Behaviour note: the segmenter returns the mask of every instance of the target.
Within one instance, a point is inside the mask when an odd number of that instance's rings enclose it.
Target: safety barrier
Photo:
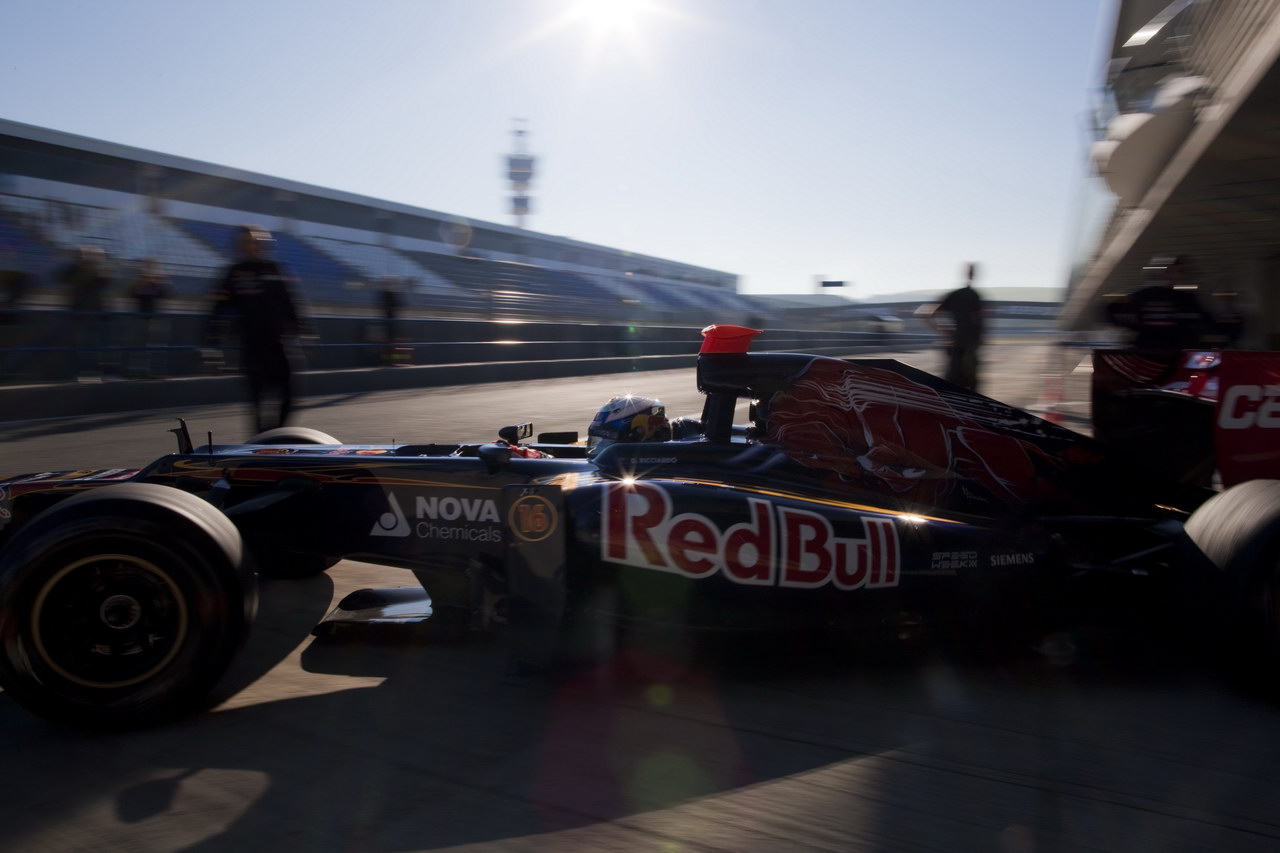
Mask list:
[[[313,370],[339,370],[395,365],[441,365],[507,362],[529,362],[685,355],[696,352],[701,325],[716,321],[713,316],[696,326],[525,322],[460,319],[402,318],[390,326],[380,317],[319,317],[314,320],[316,336],[303,341],[307,367]],[[0,384],[68,382],[85,377],[130,379],[195,376],[235,372],[238,358],[237,346],[211,348],[205,344],[207,319],[203,315],[175,313],[147,315],[124,312],[85,314],[48,310],[11,311],[0,317]],[[919,334],[768,329],[758,340],[757,349],[837,354],[875,349],[932,345],[933,337]]]

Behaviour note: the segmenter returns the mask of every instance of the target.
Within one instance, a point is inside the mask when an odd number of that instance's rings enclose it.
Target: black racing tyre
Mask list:
[[[93,489],[54,505],[17,532],[0,555],[0,680],[6,694],[34,713],[58,723],[89,729],[133,728],[167,721],[200,710],[246,639],[257,602],[255,580],[245,563],[240,534],[230,520],[211,504],[181,490],[153,484],[127,483]]]
[[[321,574],[338,562],[338,558],[271,549],[257,549],[254,553],[254,567],[259,576],[280,579],[300,579],[312,577]]]
[[[1214,496],[1194,512],[1185,525],[1187,535],[1220,573],[1221,595],[1216,603],[1216,628],[1232,643],[1228,650],[1236,659],[1235,663],[1264,664],[1269,672],[1280,672],[1274,668],[1280,660],[1280,480],[1252,480],[1233,487]]]
[[[253,445],[303,445],[307,444],[322,445],[342,445],[340,440],[328,434],[318,430],[302,427],[290,427],[286,426],[264,431],[248,439],[245,443]]]
[[[278,579],[300,579],[319,575],[338,562],[337,558],[328,557],[264,548],[254,550],[253,563],[258,575]],[[286,426],[265,431],[249,439],[246,444],[269,445],[342,445],[340,440],[324,432],[304,427],[290,427]]]

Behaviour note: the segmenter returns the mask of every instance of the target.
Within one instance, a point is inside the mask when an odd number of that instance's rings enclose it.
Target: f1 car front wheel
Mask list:
[[[245,444],[256,445],[342,445],[340,440],[324,432],[309,428],[284,426],[262,432],[246,440]]]
[[[59,723],[93,729],[129,728],[163,722],[201,709],[246,638],[256,602],[255,580],[243,564],[243,547],[236,527],[215,507],[179,489],[140,483],[126,483],[96,489],[61,502],[38,516],[14,537],[0,558],[0,682],[6,694],[34,713]]]
[[[1186,533],[1222,575],[1218,626],[1222,634],[1233,641],[1232,653],[1239,663],[1262,664],[1267,672],[1273,672],[1280,661],[1280,480],[1253,480],[1240,484],[1214,496],[1193,513],[1185,527]]]

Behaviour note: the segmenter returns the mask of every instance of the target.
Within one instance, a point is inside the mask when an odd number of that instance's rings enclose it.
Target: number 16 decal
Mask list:
[[[527,542],[539,542],[551,536],[556,530],[559,521],[556,507],[547,498],[537,495],[526,495],[515,501],[508,511],[508,524],[513,533],[520,539]]]

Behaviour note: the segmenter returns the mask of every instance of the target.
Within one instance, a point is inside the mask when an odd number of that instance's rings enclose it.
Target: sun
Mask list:
[[[573,8],[571,14],[574,19],[585,22],[596,36],[605,36],[616,33],[627,33],[634,32],[645,13],[656,11],[657,5],[649,0],[579,0]]]
[[[695,18],[672,7],[671,0],[564,0],[559,13],[519,38],[512,47],[531,44],[553,36],[564,36],[572,39],[580,46],[580,79],[587,80],[603,64],[617,65],[622,62],[641,71],[653,67],[654,42],[661,38],[656,26],[661,22],[685,24],[697,22]]]

